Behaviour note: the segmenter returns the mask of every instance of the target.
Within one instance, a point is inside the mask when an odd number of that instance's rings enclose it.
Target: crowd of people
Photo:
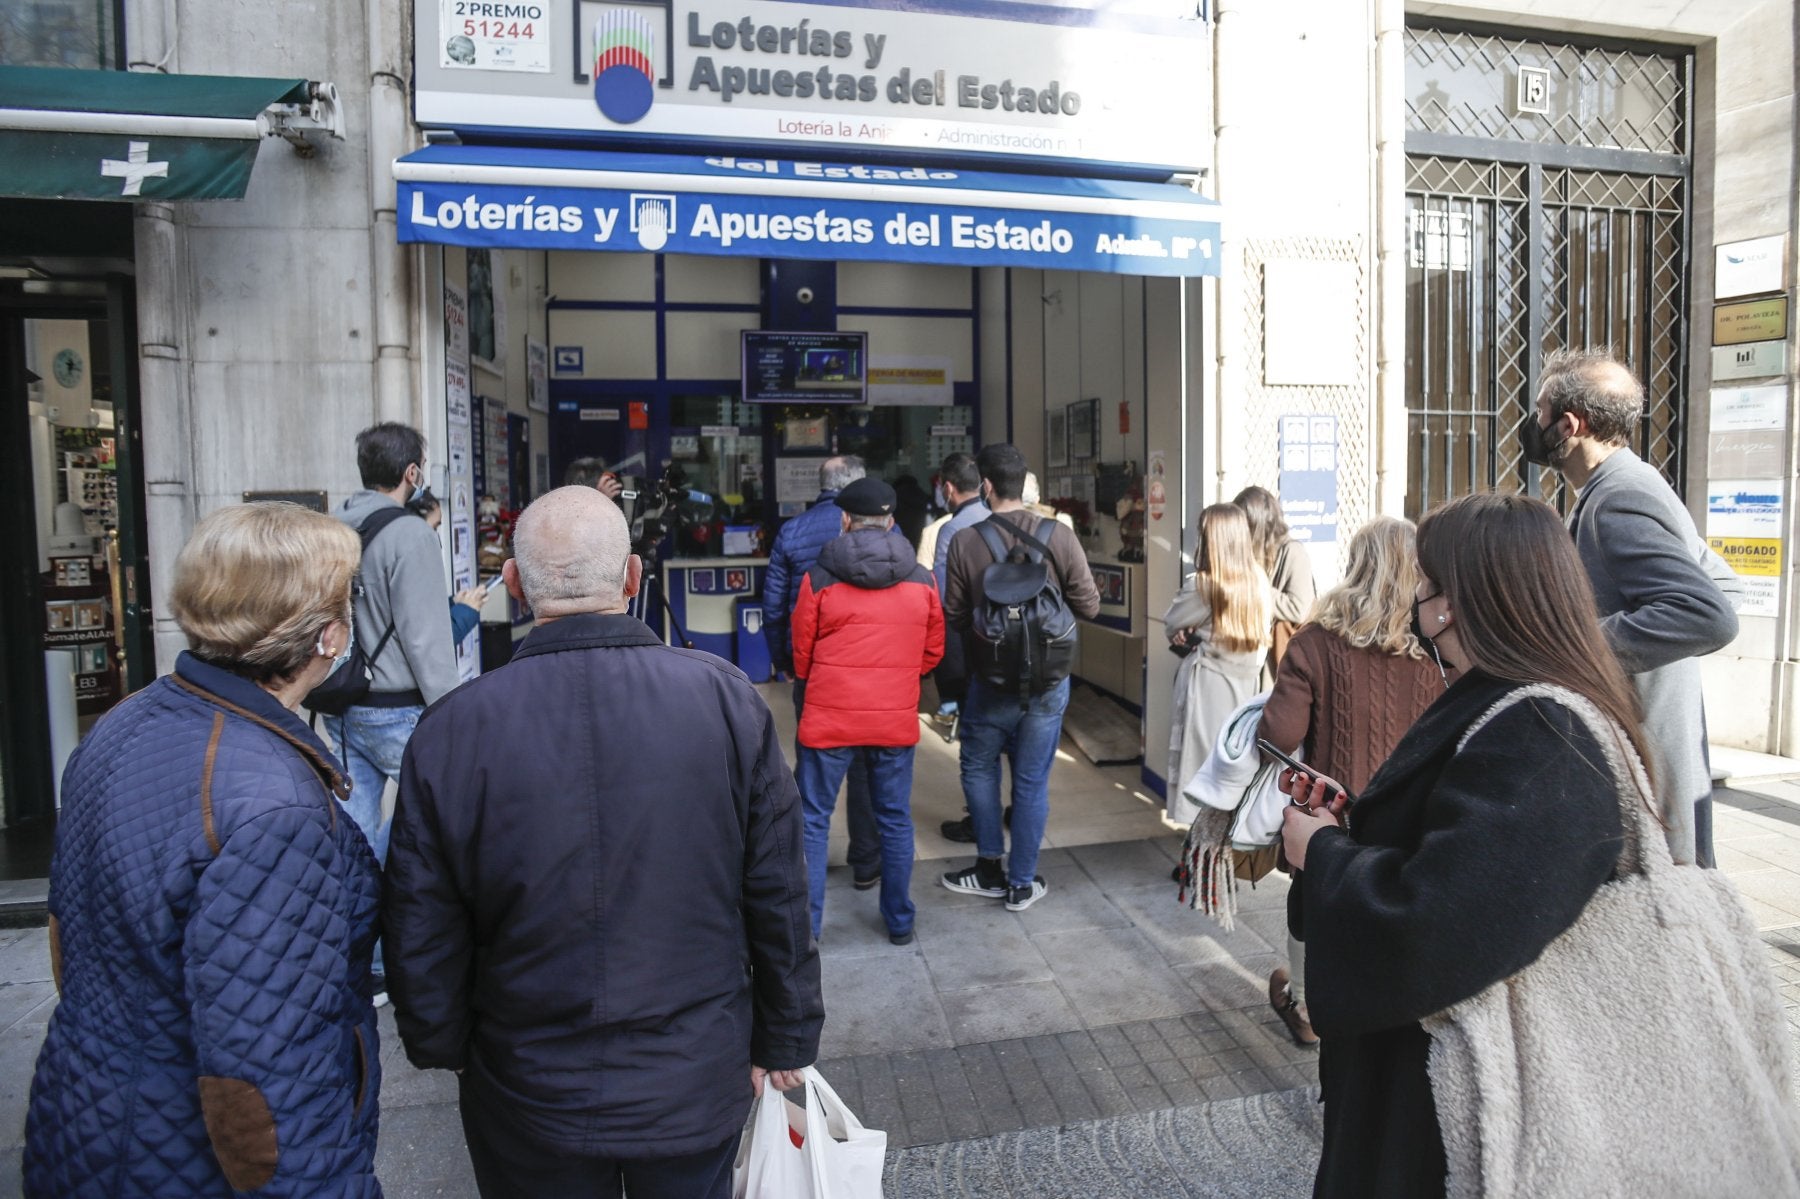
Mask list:
[[[1101,600],[1074,528],[1039,508],[1025,455],[1004,442],[941,464],[936,519],[849,454],[822,462],[819,500],[775,537],[764,593],[772,658],[792,682],[797,730],[791,769],[763,694],[727,662],[666,643],[626,610],[644,582],[613,478],[596,465],[520,514],[501,582],[536,621],[507,665],[459,686],[452,624],[481,594],[446,598],[419,433],[384,423],[357,438],[362,488],[333,517],[278,503],[228,506],[202,519],[176,565],[169,603],[189,642],[172,671],[104,718],[70,760],[51,882],[49,942],[60,996],[31,1087],[24,1172],[27,1195],[379,1196],[374,1164],[380,1073],[374,1009],[391,995],[401,1040],[416,1067],[454,1071],[473,1173],[483,1196],[725,1196],[752,1096],[796,1087],[819,1051],[827,844],[840,789],[845,792],[852,887],[873,890],[891,943],[914,941],[912,779],[922,724],[955,743],[966,815],[943,826],[976,857],[939,877],[942,887],[1022,912],[1049,892],[1037,868],[1081,618]],[[1579,490],[1567,521],[1535,498],[1494,493],[1462,497],[1410,522],[1381,516],[1353,533],[1339,582],[1317,597],[1309,553],[1259,486],[1197,514],[1192,572],[1161,617],[1176,667],[1164,811],[1213,862],[1288,871],[1288,961],[1268,979],[1269,1002],[1297,1044],[1319,1046],[1325,1118],[1318,1195],[1413,1195],[1579,1193],[1800,1192],[1800,1156],[1780,1011],[1742,907],[1711,866],[1710,778],[1696,660],[1736,636],[1737,586],[1664,480],[1626,447],[1644,399],[1630,372],[1604,352],[1577,352],[1547,363],[1526,447]],[[1243,757],[1258,780],[1220,799],[1219,755]],[[1277,817],[1248,845],[1241,810],[1274,797]],[[1622,997],[1648,1025],[1692,1034],[1636,1039]],[[1589,1109],[1618,1111],[1631,1135],[1595,1121]],[[301,713],[327,709],[322,738]]]

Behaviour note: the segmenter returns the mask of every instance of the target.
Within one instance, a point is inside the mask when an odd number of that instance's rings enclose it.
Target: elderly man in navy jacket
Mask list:
[[[389,987],[406,1052],[415,1066],[456,1070],[469,1153],[483,1197],[631,1196],[635,1199],[727,1197],[733,1156],[752,1096],[767,1080],[787,1090],[816,1056],[823,1016],[817,949],[810,935],[799,798],[767,707],[742,673],[714,656],[667,646],[624,610],[642,575],[619,508],[592,487],[562,487],[532,504],[519,519],[504,584],[533,609],[537,623],[509,664],[457,690],[426,712],[408,747],[391,841],[384,914]]]

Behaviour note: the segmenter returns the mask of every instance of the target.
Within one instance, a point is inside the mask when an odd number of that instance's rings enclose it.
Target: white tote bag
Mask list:
[[[733,1199],[881,1199],[887,1134],[865,1128],[814,1068],[803,1071],[806,1105],[803,1110],[769,1085],[755,1102],[733,1169]]]

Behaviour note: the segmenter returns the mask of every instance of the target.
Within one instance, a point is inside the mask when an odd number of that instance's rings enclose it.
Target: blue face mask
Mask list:
[[[332,657],[331,670],[327,674],[334,674],[348,662],[354,649],[354,630],[351,626],[345,644],[341,652]],[[319,656],[327,656],[328,652],[324,646],[322,630],[316,644],[316,651]]]

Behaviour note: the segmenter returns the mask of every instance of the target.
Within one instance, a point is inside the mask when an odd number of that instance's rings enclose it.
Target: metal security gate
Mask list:
[[[1624,359],[1647,386],[1646,414],[1634,448],[1680,489],[1683,483],[1686,352],[1688,60],[1669,51],[1555,44],[1469,28],[1409,27],[1407,386],[1410,443],[1407,511],[1413,518],[1448,498],[1481,490],[1534,491],[1561,508],[1567,501],[1559,476],[1524,462],[1522,432],[1534,415],[1538,376],[1545,354],[1563,347],[1607,346]],[[1540,98],[1548,114],[1516,109]],[[1558,104],[1574,109],[1574,116],[1557,117]]]

